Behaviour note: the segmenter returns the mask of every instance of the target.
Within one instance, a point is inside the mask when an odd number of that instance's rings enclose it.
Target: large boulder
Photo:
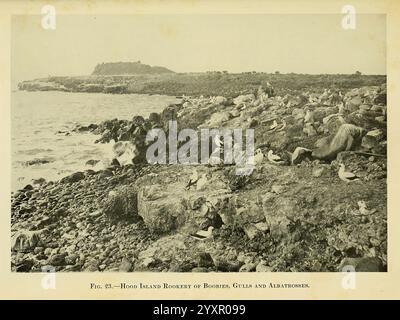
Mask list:
[[[246,103],[250,103],[254,101],[255,99],[255,95],[253,94],[250,94],[246,95],[241,95],[233,99],[233,103],[238,106],[242,105]]]
[[[40,241],[40,232],[37,231],[21,230],[17,232],[12,236],[12,243],[11,247],[13,251],[14,251],[26,252],[33,251]]]
[[[285,236],[289,233],[289,225],[291,221],[295,217],[298,210],[297,206],[296,201],[291,198],[283,196],[275,196],[268,192],[264,197],[262,207],[264,211],[265,219],[270,231],[271,237],[278,239]]]
[[[185,208],[182,202],[182,199],[179,194],[174,193],[167,189],[162,185],[151,185],[149,186],[145,186],[138,192],[138,210],[139,214],[143,219],[145,223],[149,228],[151,230],[158,233],[165,233],[173,231],[184,224],[186,220]]]
[[[224,123],[230,120],[231,119],[231,115],[229,112],[225,111],[220,111],[222,112],[213,113],[210,118],[205,124],[206,127],[214,128],[218,128],[219,127]],[[203,127],[205,126],[200,126]]]
[[[357,96],[353,98],[346,102],[345,106],[345,110],[346,110],[351,113],[352,112],[357,111],[362,104],[363,102],[360,96]]]
[[[225,105],[227,103],[228,99],[222,96],[214,96],[216,97],[211,97],[210,100],[211,103],[217,105]]]
[[[248,194],[234,195],[227,200],[230,202],[230,209],[233,220],[236,225],[243,226],[250,224],[254,224],[260,222],[265,221],[264,213],[262,209],[261,202],[261,197],[256,193],[246,193]],[[228,212],[224,213],[228,215]]]
[[[165,172],[156,177],[139,179],[137,183],[139,187],[138,200],[138,213],[143,219],[148,228],[154,232],[161,234],[166,234],[178,230],[183,233],[189,234],[205,228],[211,225],[218,226],[220,220],[218,211],[222,205],[223,199],[229,192],[228,188],[218,175],[220,173],[215,173],[200,190],[196,190],[196,185],[188,189],[187,184],[193,171],[186,166],[176,166],[177,170],[181,167],[181,172],[180,176],[175,176],[171,173]]]
[[[362,257],[360,258],[345,258],[341,261],[338,272],[339,271],[343,271],[348,272],[352,270],[356,271],[357,272],[380,272],[384,271],[384,268],[382,263],[380,259],[375,257]]]
[[[322,129],[324,133],[326,133],[333,134],[337,132],[341,125],[345,124],[346,123],[344,119],[341,115],[336,114],[332,114],[327,116],[322,120]]]
[[[294,108],[292,111],[292,115],[297,123],[302,123],[306,114],[304,110],[305,109],[299,108]]]
[[[384,139],[384,135],[383,131],[379,129],[369,131],[363,138],[362,141],[362,147],[372,150],[377,148],[378,147],[380,142]]]
[[[117,190],[111,191],[108,196],[101,205],[103,214],[107,217],[110,221],[115,222],[122,220],[130,220],[137,221],[139,217],[138,214],[137,197],[137,193],[135,189],[131,187],[125,186]]]
[[[85,174],[82,172],[75,172],[69,176],[65,177],[60,180],[61,183],[74,183],[79,181],[85,178]]]
[[[331,160],[335,159],[338,153],[342,151],[349,151],[354,149],[361,144],[362,138],[366,131],[362,128],[351,124],[342,124],[330,143],[325,144],[313,151],[312,156],[315,158],[323,160]]]
[[[113,145],[113,150],[115,158],[121,166],[122,165],[133,164],[133,160],[140,158],[144,158],[145,151],[142,145],[141,147],[139,142],[138,144],[130,141],[119,141]]]

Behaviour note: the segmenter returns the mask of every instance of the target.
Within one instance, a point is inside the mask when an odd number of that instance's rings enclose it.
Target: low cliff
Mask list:
[[[93,75],[126,75],[149,74],[157,74],[170,73],[174,73],[173,71],[168,69],[164,67],[156,66],[152,66],[143,64],[139,61],[135,62],[121,62],[105,63],[97,64],[92,74]]]

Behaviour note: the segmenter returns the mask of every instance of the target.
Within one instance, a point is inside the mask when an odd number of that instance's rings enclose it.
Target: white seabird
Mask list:
[[[339,177],[342,181],[349,182],[359,180],[359,179],[354,173],[350,172],[346,172],[345,170],[345,166],[344,164],[340,164],[340,167],[338,173]]]
[[[275,164],[281,164],[285,162],[281,159],[281,157],[280,156],[273,154],[273,150],[269,150],[267,154],[267,157],[269,161]]]
[[[214,228],[215,227],[211,226],[206,230],[200,230],[197,232],[193,234],[191,234],[189,235],[197,240],[204,240],[208,239],[212,237],[212,232]]]
[[[373,209],[371,210],[367,209],[367,205],[365,201],[363,200],[358,201],[357,203],[359,207],[359,211],[361,215],[369,215],[375,212],[376,210],[377,209]]]
[[[269,128],[270,130],[275,129],[278,125],[277,121],[275,119],[272,124]]]
[[[200,179],[198,179],[196,187],[196,190],[200,190],[204,187],[208,180],[206,176],[206,174],[203,174]]]
[[[281,126],[275,130],[277,131],[281,131],[286,128],[286,124],[287,125],[285,120],[282,120]]]
[[[264,155],[261,150],[262,149],[258,149],[255,151],[254,160],[254,165],[258,165],[262,163],[264,156]]]
[[[307,109],[304,119],[305,124],[306,123],[310,123],[309,122],[311,123],[314,122],[314,118],[313,120],[314,114],[311,110]]]
[[[199,179],[197,170],[195,169],[194,169],[185,188],[187,190],[189,190],[191,186],[195,185]]]

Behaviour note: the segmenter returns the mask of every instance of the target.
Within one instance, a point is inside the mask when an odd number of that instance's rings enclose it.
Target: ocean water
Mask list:
[[[112,157],[111,144],[95,144],[94,141],[100,137],[89,133],[72,133],[68,136],[58,131],[70,131],[78,124],[86,125],[116,118],[121,119],[130,119],[135,115],[147,116],[152,112],[159,112],[169,104],[179,102],[175,97],[156,95],[119,95],[95,93],[71,93],[51,91],[38,92],[13,91],[11,97],[12,108],[11,112],[12,122],[11,136],[12,142],[12,190],[16,190],[30,183],[35,179],[43,178],[48,181],[57,180],[74,172],[91,168],[97,170],[101,169],[108,165]],[[100,160],[94,167],[86,165],[87,160]],[[28,165],[28,161],[37,161],[37,164]]]

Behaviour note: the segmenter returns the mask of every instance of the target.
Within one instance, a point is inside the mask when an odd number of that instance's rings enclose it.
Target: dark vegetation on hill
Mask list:
[[[154,66],[143,64],[139,61],[135,62],[121,62],[105,63],[97,64],[92,74],[95,75],[119,75],[126,74],[130,75],[141,74],[155,74],[170,73],[174,72],[164,67]]]
[[[154,94],[200,96],[216,96],[235,97],[241,94],[254,93],[260,85],[269,82],[276,88],[277,94],[283,95],[287,93],[298,94],[304,91],[319,92],[326,88],[336,88],[343,91],[364,86],[380,85],[386,82],[386,75],[327,75],[286,74],[248,73],[232,74],[220,72],[209,72],[207,73],[169,73],[153,75],[149,74],[122,76],[101,76],[69,77],[51,77],[29,81],[25,81],[19,84],[19,90],[38,91],[45,91],[54,90],[72,92],[134,93],[139,94]]]

